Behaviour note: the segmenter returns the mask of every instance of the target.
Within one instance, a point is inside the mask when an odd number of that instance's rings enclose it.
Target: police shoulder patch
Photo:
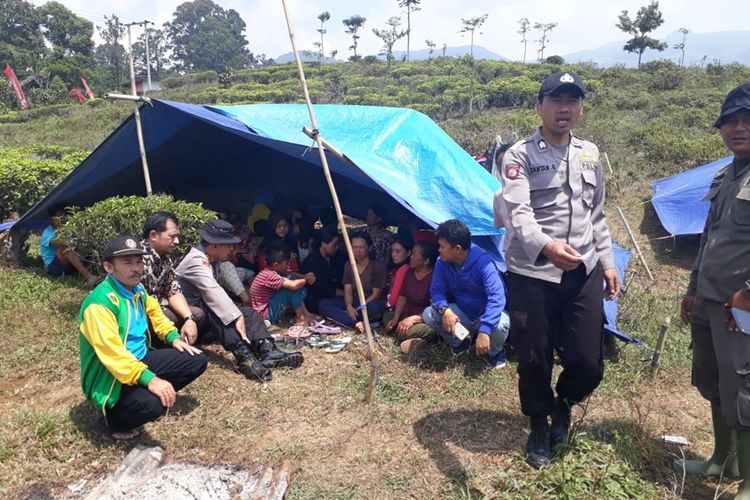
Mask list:
[[[201,263],[203,266],[210,267],[210,262],[209,264],[208,260],[202,260]]]
[[[505,166],[505,177],[511,180],[515,180],[519,176],[520,170],[520,165],[511,163]]]

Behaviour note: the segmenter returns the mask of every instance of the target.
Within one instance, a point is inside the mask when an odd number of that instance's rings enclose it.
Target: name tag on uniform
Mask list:
[[[548,164],[544,165],[529,166],[527,170],[529,175],[537,175],[553,171],[557,171],[559,165],[553,164]]]

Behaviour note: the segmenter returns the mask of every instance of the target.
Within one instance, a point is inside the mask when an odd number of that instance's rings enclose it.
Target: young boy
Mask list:
[[[311,273],[291,279],[286,278],[288,264],[291,257],[290,252],[286,247],[279,245],[273,245],[267,249],[264,256],[269,267],[258,273],[250,287],[251,307],[272,323],[278,321],[287,307],[294,309],[297,325],[295,330],[304,330],[311,317],[304,304],[306,293],[305,286],[313,284],[316,277]]]
[[[40,251],[46,271],[51,277],[58,277],[66,275],[79,274],[88,284],[92,285],[99,281],[97,277],[93,275],[87,270],[80,257],[66,245],[66,243],[58,234],[58,229],[64,224],[65,216],[64,210],[56,208],[49,211],[51,224],[43,231],[40,241]]]

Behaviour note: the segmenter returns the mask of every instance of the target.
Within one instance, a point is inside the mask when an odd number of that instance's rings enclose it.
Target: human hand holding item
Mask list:
[[[554,241],[549,241],[544,247],[541,253],[551,261],[554,266],[565,271],[570,271],[576,269],[582,261],[580,253],[568,244]]]
[[[442,315],[442,326],[445,331],[452,332],[455,336],[454,327],[458,323],[459,319],[457,315],[449,308],[446,308]]]
[[[680,308],[680,315],[682,322],[686,324],[690,324],[691,320],[695,297],[691,295],[685,295],[682,300]]]
[[[750,299],[743,289],[735,292],[729,299],[725,305],[728,310],[727,325],[728,330],[733,331],[741,331],[750,335]]]
[[[604,297],[608,300],[613,300],[619,296],[621,292],[621,285],[619,277],[615,269],[611,268],[603,271],[604,278],[607,286],[604,291]]]
[[[183,339],[177,339],[172,342],[172,347],[181,352],[186,352],[192,356],[203,353],[202,351],[192,346]]]

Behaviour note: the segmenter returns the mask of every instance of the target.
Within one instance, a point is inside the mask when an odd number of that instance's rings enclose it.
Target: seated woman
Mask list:
[[[387,288],[388,288],[387,306],[390,308],[395,308],[401,287],[405,276],[410,266],[409,261],[412,252],[413,242],[405,238],[400,238],[391,245],[390,258],[388,262]]]
[[[342,269],[338,270],[333,259],[338,249],[339,239],[338,232],[330,228],[318,230],[313,239],[312,252],[302,263],[301,268],[303,273],[312,273],[316,278],[313,284],[307,286],[307,295],[305,302],[307,309],[314,313],[319,313],[319,303],[321,299],[343,297]]]
[[[299,266],[298,255],[296,251],[296,242],[293,241],[290,235],[290,225],[289,221],[283,214],[277,213],[272,213],[268,221],[268,233],[264,238],[259,250],[258,257],[258,269],[261,271],[268,267],[264,257],[266,249],[273,245],[282,244],[290,251],[290,256],[288,273],[299,273]]]
[[[368,233],[371,238],[372,244],[372,256],[374,260],[381,262],[386,262],[391,245],[396,239],[396,235],[392,232],[382,227],[383,221],[384,210],[377,205],[372,205],[366,210],[365,220],[367,227],[362,229]]]
[[[370,321],[378,320],[385,310],[385,302],[383,294],[386,283],[386,272],[385,263],[371,260],[370,255],[372,240],[367,232],[355,232],[351,237],[351,244],[356,262],[356,266],[365,295],[365,303]],[[336,322],[348,327],[357,327],[359,331],[364,331],[364,327],[361,322],[362,318],[359,299],[355,289],[354,278],[351,265],[348,261],[344,267],[343,281],[344,285],[344,298],[333,298],[321,299],[319,303],[319,310],[322,315]]]
[[[412,338],[426,338],[433,335],[434,331],[423,322],[422,313],[425,308],[430,305],[430,288],[434,266],[438,255],[437,246],[427,242],[417,242],[414,246],[410,260],[409,268],[406,274],[398,296],[394,313],[389,312],[383,317],[388,331],[395,332],[400,340]]]
[[[242,268],[254,270],[256,267],[256,258],[258,251],[255,241],[255,237],[253,233],[239,216],[237,212],[229,211],[226,220],[232,224],[234,229],[233,232],[241,241],[239,244],[235,245],[235,251],[232,258],[232,262],[237,266]]]
[[[306,325],[313,319],[303,303],[306,293],[305,286],[314,283],[315,279],[310,273],[306,278],[290,279],[285,277],[290,258],[290,252],[284,245],[279,243],[268,246],[264,257],[269,267],[259,272],[253,281],[250,290],[251,307],[263,317],[273,323],[278,322],[287,308],[293,308],[297,324],[289,330],[289,336],[302,336],[306,331]]]

